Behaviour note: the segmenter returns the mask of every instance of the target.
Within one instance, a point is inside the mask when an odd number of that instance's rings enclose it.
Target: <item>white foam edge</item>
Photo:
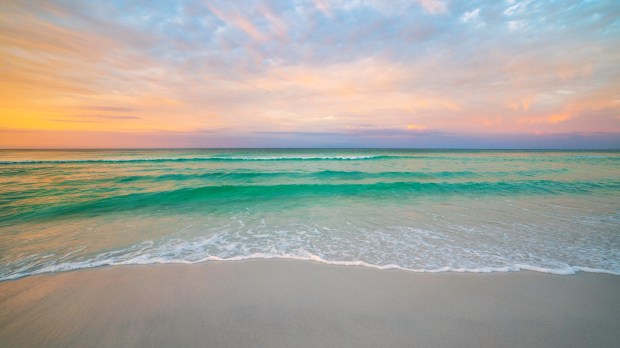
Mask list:
[[[302,256],[291,254],[256,253],[248,255],[225,258],[210,256],[194,261],[179,259],[169,259],[158,257],[138,257],[119,262],[104,260],[93,262],[88,261],[47,266],[32,272],[16,273],[0,279],[0,281],[14,280],[28,276],[55,273],[108,266],[164,264],[195,264],[214,261],[223,262],[268,259],[280,259],[304,261],[309,261],[338,266],[354,266],[382,270],[398,270],[417,273],[444,273],[448,272],[461,273],[501,273],[506,272],[529,271],[558,275],[571,275],[581,272],[620,275],[619,271],[577,266],[567,266],[563,268],[547,268],[524,264],[516,264],[511,266],[499,267],[462,268],[446,267],[431,269],[412,269],[393,264],[383,265],[372,264],[364,261],[334,261],[326,260],[317,255],[306,252],[307,256]]]

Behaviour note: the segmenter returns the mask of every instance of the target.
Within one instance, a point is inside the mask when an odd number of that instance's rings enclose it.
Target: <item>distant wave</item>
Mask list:
[[[432,172],[374,172],[352,171],[325,170],[314,172],[276,171],[217,171],[204,173],[184,174],[140,175],[119,177],[113,181],[125,182],[172,180],[179,181],[201,179],[228,180],[238,180],[240,181],[258,178],[263,179],[292,178],[326,180],[352,180],[375,179],[427,179],[450,178],[472,178],[479,177],[479,174],[469,171],[452,172],[448,171]]]
[[[512,181],[480,182],[471,181],[458,183],[444,182],[383,182],[359,184],[348,183],[342,184],[322,183],[304,184],[250,185],[211,185],[196,187],[188,187],[163,191],[133,193],[124,195],[109,196],[77,203],[38,206],[22,205],[19,211],[12,210],[9,214],[0,217],[0,226],[5,226],[16,221],[21,222],[25,220],[57,218],[69,215],[93,216],[107,212],[124,211],[141,208],[154,207],[159,208],[181,206],[188,203],[208,203],[210,207],[216,207],[222,204],[242,204],[271,201],[278,199],[285,199],[294,205],[297,198],[322,198],[344,196],[357,196],[375,199],[390,199],[407,198],[423,195],[499,195],[510,196],[522,194],[529,195],[578,194],[590,193],[596,190],[619,191],[620,181],[564,181],[542,180],[511,180]]]
[[[420,160],[457,161],[463,161],[463,156],[446,156],[442,154],[434,155],[410,154],[408,155],[335,155],[315,156],[311,155],[305,156],[223,156],[201,157],[168,157],[146,158],[110,158],[88,159],[48,160],[0,160],[0,165],[62,164],[90,164],[129,163],[152,162],[233,162],[256,161],[357,161],[403,159]],[[467,159],[472,163],[493,161],[510,162],[532,162],[536,163],[547,162],[556,162],[560,159],[553,157],[532,157],[493,156],[491,157],[472,157]],[[620,160],[620,156],[583,156],[564,156],[558,157],[564,162],[586,162],[606,160],[611,161],[616,161]]]
[[[324,160],[337,161],[362,160],[395,159],[409,156],[375,155],[377,156],[250,156],[228,157],[189,157],[167,158],[137,158],[115,159],[86,159],[64,160],[27,160],[5,161],[0,161],[0,165],[31,164],[60,164],[83,163],[121,163],[144,162],[193,162],[210,161],[214,162],[231,161],[320,161]]]
[[[128,176],[113,178],[121,182],[130,182],[144,180],[150,181],[165,180],[182,180],[205,179],[209,178],[218,179],[228,179],[241,180],[257,178],[301,178],[305,179],[344,180],[381,179],[441,179],[464,178],[497,177],[513,176],[522,177],[532,177],[540,175],[563,173],[568,171],[560,167],[559,169],[540,169],[511,171],[489,172],[457,171],[397,171],[375,172],[353,171],[327,170],[312,172],[286,171],[244,171],[240,170],[232,171],[216,171],[203,173],[181,174],[143,175]]]
[[[337,170],[306,171],[264,171],[239,169],[235,170],[226,170],[204,171],[189,173],[152,174],[115,176],[102,179],[80,180],[80,184],[122,183],[137,182],[179,181],[200,180],[229,180],[240,181],[256,179],[272,179],[285,178],[325,180],[363,180],[367,179],[416,180],[484,178],[499,178],[508,176],[529,178],[544,175],[566,173],[567,169],[562,168],[548,169],[541,168],[528,170],[506,171],[484,171],[476,172],[467,170],[463,171],[395,171],[373,172]],[[11,170],[0,171],[0,176],[12,176],[28,174],[27,169],[13,167]],[[69,176],[66,181],[60,181],[57,183],[64,183],[73,181]]]

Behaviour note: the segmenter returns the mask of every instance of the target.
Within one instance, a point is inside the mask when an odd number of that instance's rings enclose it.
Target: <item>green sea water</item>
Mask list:
[[[0,150],[0,281],[28,275],[107,265],[196,262],[258,258],[293,258],[339,264],[424,271],[511,271],[526,269],[563,274],[584,271],[620,274],[620,151],[508,151],[333,149],[200,149],[192,150]]]

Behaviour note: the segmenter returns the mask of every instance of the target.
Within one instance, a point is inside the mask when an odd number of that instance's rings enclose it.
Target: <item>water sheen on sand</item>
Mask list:
[[[0,151],[0,280],[18,278],[26,275],[116,264],[178,263],[274,257],[315,260],[330,263],[423,271],[509,271],[525,269],[564,274],[584,271],[620,274],[620,151],[488,151],[292,149],[270,150],[194,150]]]

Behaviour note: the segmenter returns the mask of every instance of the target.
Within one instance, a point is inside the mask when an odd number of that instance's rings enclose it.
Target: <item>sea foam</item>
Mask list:
[[[567,265],[561,268],[548,268],[525,264],[517,264],[500,267],[483,267],[469,268],[461,267],[421,268],[413,269],[394,264],[383,265],[370,263],[360,260],[348,261],[328,260],[307,252],[292,254],[281,254],[259,253],[228,258],[223,258],[215,256],[207,256],[194,261],[145,255],[121,261],[110,259],[81,261],[64,263],[46,266],[30,272],[17,272],[0,277],[0,281],[13,280],[28,276],[110,266],[131,265],[182,264],[195,264],[213,262],[235,262],[255,260],[266,260],[277,259],[315,262],[330,265],[360,267],[381,270],[397,270],[418,273],[443,273],[447,272],[462,273],[496,273],[524,271],[531,271],[559,275],[571,275],[580,272],[620,275],[620,270],[611,270]]]

